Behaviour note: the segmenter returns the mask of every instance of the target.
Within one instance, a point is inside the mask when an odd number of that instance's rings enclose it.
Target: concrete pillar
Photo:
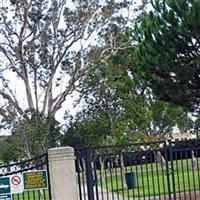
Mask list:
[[[52,200],[78,200],[77,189],[76,175],[75,166],[75,162],[74,149],[71,147],[63,147],[61,148],[53,148],[48,150],[49,166],[50,181],[51,189],[51,194]]]

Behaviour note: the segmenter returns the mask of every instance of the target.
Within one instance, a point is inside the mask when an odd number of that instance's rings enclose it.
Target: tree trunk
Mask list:
[[[159,162],[161,166],[164,167],[166,165],[166,161],[164,157],[162,155],[160,151],[156,151],[154,154],[155,158],[155,160],[158,164]]]
[[[99,160],[100,164],[101,176],[102,182],[106,181],[105,180],[105,176],[104,165],[104,159],[100,156]]]
[[[122,179],[122,187],[125,189],[127,189],[127,186],[125,176],[125,169],[124,171],[125,168],[123,156],[122,154],[118,155],[120,156],[120,165],[121,171],[122,175],[121,173]]]

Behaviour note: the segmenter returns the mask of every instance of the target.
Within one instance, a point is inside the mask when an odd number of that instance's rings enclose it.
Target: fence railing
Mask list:
[[[58,148],[54,148],[48,149],[48,152],[42,155],[35,158],[30,159],[15,163],[11,163],[0,166],[0,200],[66,200],[78,200],[77,191],[77,186],[75,164],[75,160],[74,149],[71,147],[60,147]]]
[[[47,179],[49,179],[48,161],[48,157],[47,153],[44,154],[39,156],[31,159],[25,160],[18,162],[9,163],[1,165],[0,166],[0,199],[4,199],[21,200],[49,200],[51,199],[50,190],[50,183],[51,182],[47,181],[47,189],[36,189],[17,192],[14,192],[11,196],[8,194],[13,192],[9,191],[11,192],[4,190],[9,193],[1,194],[5,192],[2,191],[2,189],[5,184],[3,182],[6,177],[10,178],[13,177],[13,183],[20,186],[18,187],[22,187],[20,185],[23,178],[23,173],[29,172],[40,171],[45,170],[45,174],[47,171]],[[10,180],[10,187],[12,187],[11,182],[12,180]],[[13,188],[9,188],[10,191]],[[40,184],[42,183],[38,183],[38,185]],[[35,184],[37,183],[32,183]]]
[[[200,196],[200,140],[191,140],[189,141],[184,141],[166,142],[164,141],[148,143],[140,143],[121,146],[105,146],[91,149],[91,148],[76,149],[76,167],[79,190],[79,200],[118,200],[169,199],[198,199]]]

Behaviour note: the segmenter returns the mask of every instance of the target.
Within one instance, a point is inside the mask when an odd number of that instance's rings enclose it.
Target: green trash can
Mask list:
[[[125,173],[125,177],[127,186],[128,189],[132,189],[137,188],[137,177],[135,172],[131,172],[129,173]]]

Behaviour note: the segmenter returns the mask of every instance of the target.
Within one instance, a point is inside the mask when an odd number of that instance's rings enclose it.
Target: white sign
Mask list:
[[[24,190],[24,185],[23,187],[24,183],[23,185],[23,179],[21,174],[14,174],[10,176],[10,177],[11,193],[15,194],[16,193],[22,193]]]

